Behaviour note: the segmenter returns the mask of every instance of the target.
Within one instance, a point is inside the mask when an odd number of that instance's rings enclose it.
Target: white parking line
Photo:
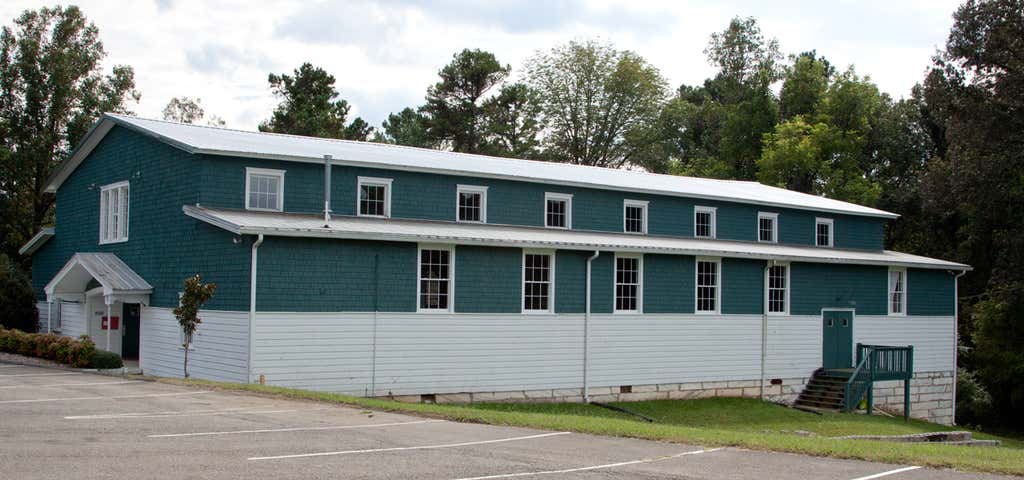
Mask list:
[[[11,368],[23,366],[24,365],[0,365],[0,368]]]
[[[591,466],[556,470],[525,472],[461,478],[456,480],[485,480],[546,475],[570,473],[613,468],[638,464],[657,462],[685,456],[707,453],[722,450],[722,448],[714,448],[683,452],[677,454],[659,457],[654,457],[622,462]]]
[[[211,432],[202,432],[171,434],[160,434],[148,435],[149,438],[162,438],[223,435],[260,433],[287,432],[333,430],[356,429],[374,428],[407,425],[444,422],[444,420],[422,420],[420,421],[415,421],[375,424],[350,425],[330,426],[304,427],[296,427],[272,429],[263,429]]]
[[[149,394],[110,396],[77,397],[65,398],[48,398],[38,399],[8,400],[0,401],[1,404],[36,403],[66,401],[93,400],[116,399],[137,398],[160,397],[195,395],[209,393],[213,393],[210,391],[197,391],[193,392],[177,392],[169,393]]]
[[[304,412],[321,410],[325,410],[328,408],[300,409],[258,410],[246,409],[252,407],[242,407],[218,410],[173,411],[155,412],[145,412],[110,414],[102,414],[71,416],[65,416],[64,419],[73,420],[87,420],[149,418],[176,417],[193,416],[227,415],[232,414],[272,414],[281,413]]]
[[[399,451],[438,449],[507,442],[540,438],[570,434],[572,432],[555,432],[550,433],[490,440],[447,444],[418,446],[355,450],[301,454],[260,457],[251,457],[247,460],[269,460],[293,458],[299,458],[340,455],[366,453],[373,453]]]
[[[80,372],[63,372],[61,373],[38,373],[16,374],[0,374],[0,377],[19,377],[42,376],[57,376],[76,375],[80,375]]]
[[[50,384],[44,384],[38,385],[32,384],[4,385],[0,386],[0,389],[2,389],[36,387],[42,388],[43,387],[54,387],[77,386],[108,385],[142,383],[141,381],[133,380],[127,380],[123,381],[98,382],[84,383],[72,383]]]
[[[922,468],[919,466],[910,466],[901,468],[875,474],[856,478],[851,480],[870,480],[875,479],[908,471],[919,469]]]

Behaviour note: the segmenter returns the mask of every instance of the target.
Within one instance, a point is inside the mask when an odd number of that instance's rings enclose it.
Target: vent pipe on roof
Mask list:
[[[331,165],[332,155],[324,155],[324,164],[325,168],[324,173],[324,216],[325,228],[329,227],[330,216],[331,212],[330,206],[331,184]]]

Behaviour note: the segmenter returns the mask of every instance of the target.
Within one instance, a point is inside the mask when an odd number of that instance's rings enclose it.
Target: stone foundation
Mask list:
[[[604,402],[620,402],[671,399],[689,399],[719,397],[739,397],[758,398],[760,394],[759,380],[699,382],[623,386],[598,386],[589,388],[591,401]],[[913,417],[947,425],[953,423],[952,410],[953,372],[927,372],[916,374],[911,385],[911,413]],[[528,390],[517,391],[452,393],[431,395],[405,395],[382,397],[399,401],[413,403],[427,402],[446,403],[499,402],[528,402],[577,403],[583,401],[581,389],[576,388]],[[876,382],[874,393],[875,407],[894,414],[903,414],[903,381]],[[765,396],[768,401],[791,404],[795,401],[811,378],[781,378],[781,384],[765,384]]]

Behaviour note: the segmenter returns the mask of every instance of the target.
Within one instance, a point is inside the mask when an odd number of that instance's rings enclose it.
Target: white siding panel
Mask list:
[[[76,338],[87,333],[86,310],[85,305],[80,303],[61,302],[62,329],[61,334],[67,336]]]
[[[47,302],[37,302],[36,306],[38,313],[38,325],[37,332],[44,333],[48,332],[48,321],[49,311]]]
[[[954,371],[954,319],[950,316],[933,317],[929,316],[857,316],[854,322],[854,343],[886,345],[914,345],[914,372]]]
[[[189,369],[192,377],[211,380],[246,382],[248,346],[248,312],[237,312],[204,310],[199,313],[203,323],[198,327],[193,349],[189,353]],[[171,310],[164,308],[143,307],[141,314],[140,345],[140,365],[144,373],[158,376],[183,377],[183,353],[180,328]]]
[[[822,366],[822,321],[820,316],[769,316],[767,326],[766,378],[797,378],[809,376],[811,372]]]

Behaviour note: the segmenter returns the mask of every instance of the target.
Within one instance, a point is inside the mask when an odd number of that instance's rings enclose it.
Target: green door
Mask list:
[[[853,311],[831,311],[827,310],[822,313],[823,325],[823,367],[827,369],[853,368],[853,338],[852,331]]]
[[[122,315],[122,327],[123,331],[122,344],[122,357],[126,359],[138,359],[139,353],[140,329],[140,304],[124,304]]]

